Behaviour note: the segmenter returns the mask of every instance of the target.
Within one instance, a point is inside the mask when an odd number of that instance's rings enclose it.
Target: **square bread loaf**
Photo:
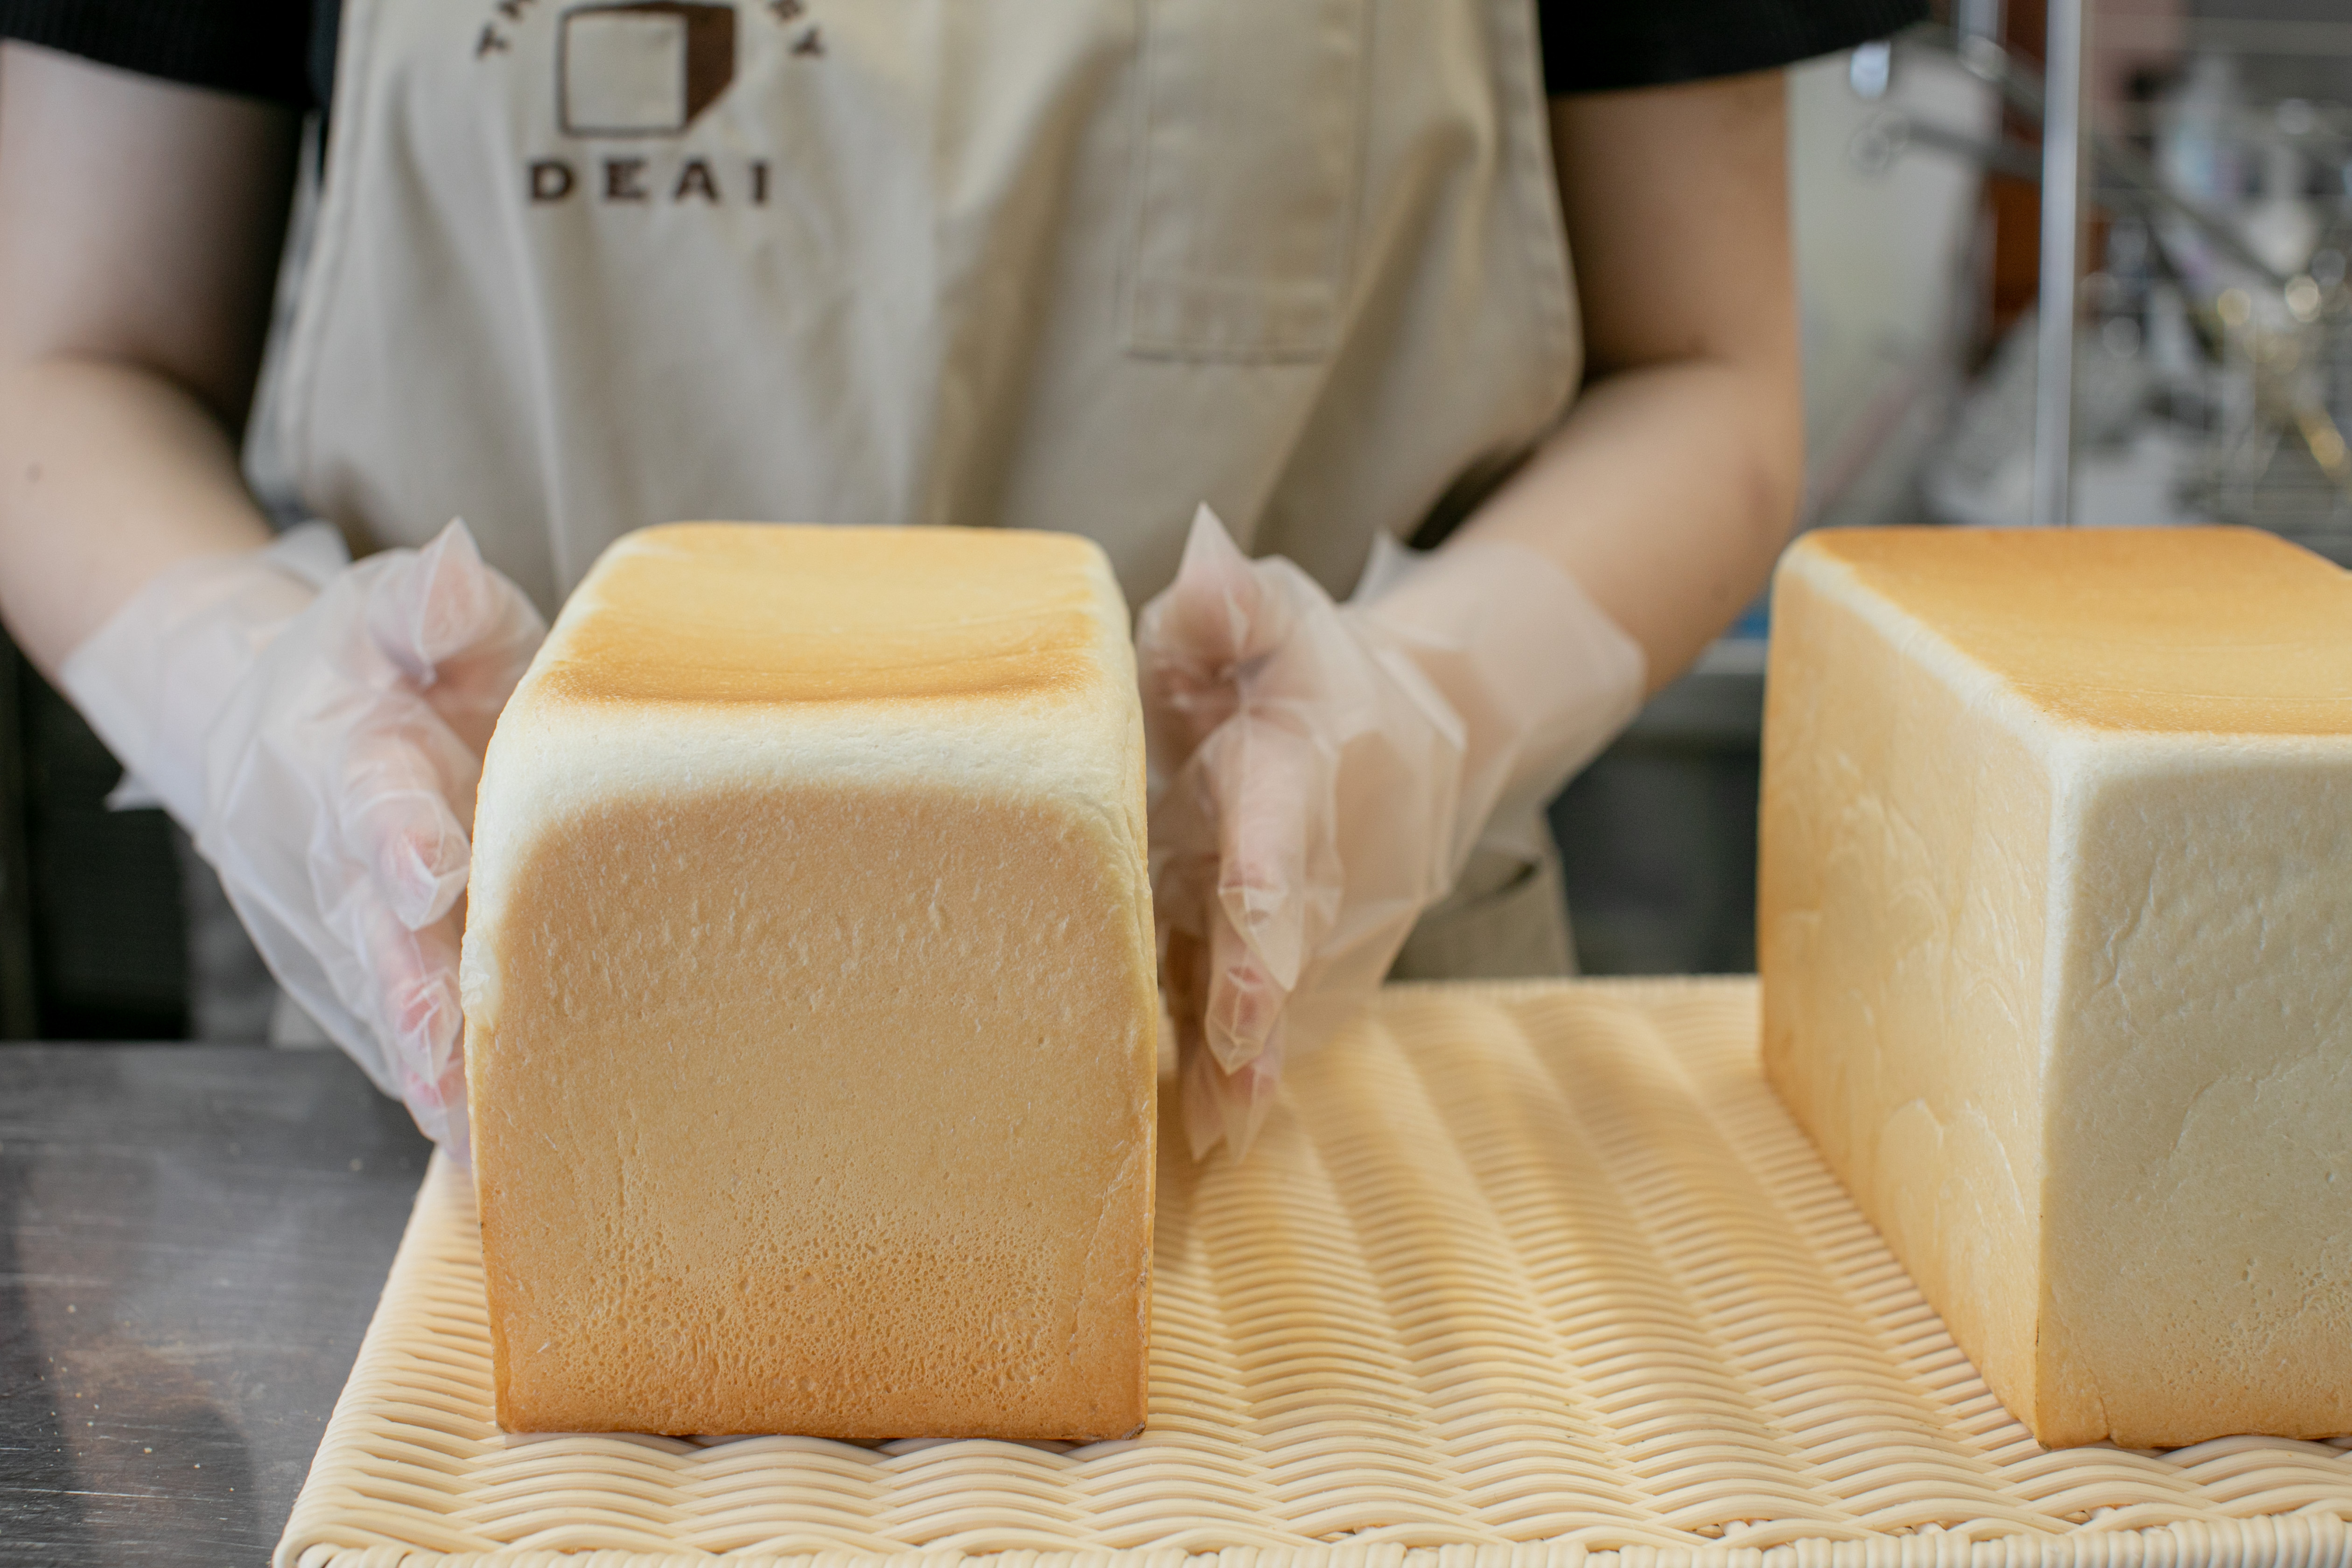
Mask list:
[[[1156,987],[1146,856],[1142,723],[1123,601],[1101,552],[1081,538],[1035,532],[692,524],[647,529],[615,542],[572,595],[498,725],[480,784],[462,973],[473,1139],[500,1425],[509,1429],[1091,1439],[1128,1435],[1144,1420],[1154,1160]]]
[[[2352,575],[2267,533],[2239,530],[1992,531],[1918,529],[1815,532],[1789,551],[1777,577],[1766,719],[1759,931],[1768,1075],[2004,1404],[2045,1443],[2171,1447],[2238,1432],[2314,1437],[2352,1432]]]

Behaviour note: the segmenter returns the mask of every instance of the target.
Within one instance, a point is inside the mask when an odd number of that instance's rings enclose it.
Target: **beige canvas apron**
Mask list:
[[[319,223],[278,389],[279,437],[306,505],[367,543],[417,542],[462,514],[496,563],[551,611],[608,542],[637,525],[688,518],[1021,526],[1076,531],[1100,542],[1137,605],[1171,576],[1194,504],[1212,503],[1251,552],[1289,554],[1337,594],[1354,583],[1376,531],[1406,537],[1456,484],[1526,450],[1565,408],[1580,369],[1577,323],[1551,171],[1531,0],[347,0]]]

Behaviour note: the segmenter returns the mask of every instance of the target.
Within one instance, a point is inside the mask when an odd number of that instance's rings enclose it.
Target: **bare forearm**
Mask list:
[[[1588,379],[1580,399],[1541,451],[1465,526],[1462,539],[1505,539],[1548,555],[1643,648],[1653,690],[1678,674],[1761,585],[1793,520],[1802,472],[1801,382],[1787,205],[1785,86],[1776,73],[1554,100],[1553,148],[1585,329]]]
[[[53,675],[59,663],[155,573],[191,555],[252,548],[268,541],[268,524],[246,490],[229,436],[194,396],[154,374],[84,359],[42,359],[11,368],[0,383],[0,611],[11,634],[38,668]]]
[[[1460,537],[1502,539],[1538,551],[1563,567],[1644,650],[1653,690],[1678,675],[1760,588],[1792,522],[1801,479],[1802,436],[1795,376],[1732,363],[1693,360],[1627,370],[1592,384],[1554,437],[1465,526]]]
[[[0,616],[35,663],[49,673],[156,572],[191,555],[250,548],[268,533],[238,474],[235,429],[245,418],[261,352],[296,153],[297,115],[257,101],[147,79],[12,40],[0,47]]]

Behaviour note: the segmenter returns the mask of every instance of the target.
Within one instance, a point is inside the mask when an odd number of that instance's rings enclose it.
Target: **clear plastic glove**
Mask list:
[[[462,1158],[467,1151],[457,966],[471,816],[482,753],[496,719],[545,633],[544,622],[517,587],[483,563],[465,525],[454,521],[423,551],[389,550],[320,579],[295,562],[293,536],[261,552],[193,561],[161,574],[65,663],[61,681],[103,738],[194,834],[278,980],[384,1091],[403,1099],[426,1134]]]
[[[1645,684],[1643,653],[1555,563],[1510,542],[1463,542],[1397,574],[1374,597],[1340,605],[1288,560],[1248,561],[1205,506],[1198,513],[1176,581],[1141,612],[1137,644],[1152,775],[1151,869],[1171,1012],[1177,1026],[1185,1125],[1196,1158],[1223,1141],[1244,1155],[1269,1109],[1286,1052],[1316,1044],[1380,984],[1419,915],[1452,888],[1497,805],[1546,799],[1633,717]]]

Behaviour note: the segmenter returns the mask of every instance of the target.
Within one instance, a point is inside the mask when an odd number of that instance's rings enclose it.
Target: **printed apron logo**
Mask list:
[[[744,40],[737,5],[715,0],[597,0],[542,10],[541,0],[492,0],[472,51],[477,61],[526,62],[533,74],[546,68],[551,44],[555,127],[568,140],[582,142],[681,137],[736,83],[739,44],[764,47],[758,37]],[[590,155],[583,150],[525,159],[522,188],[532,205],[555,205],[579,199],[604,205],[768,205],[771,165],[762,156],[698,151],[689,142],[675,149]],[[774,40],[797,68],[823,60],[828,51],[806,0],[763,0],[747,13],[755,36],[770,19],[782,37]],[[530,23],[551,21],[552,36],[519,53]]]
[[[557,42],[557,97],[560,129],[568,135],[583,137],[674,136],[682,132],[731,85],[736,63],[736,15],[733,5],[683,0],[617,0],[614,3],[576,5],[560,14]]]

